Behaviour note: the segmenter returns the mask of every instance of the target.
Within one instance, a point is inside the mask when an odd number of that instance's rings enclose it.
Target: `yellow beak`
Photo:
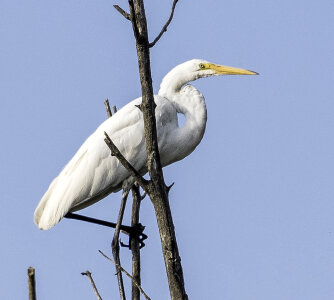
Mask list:
[[[259,75],[259,73],[252,71],[249,70],[232,67],[220,65],[212,64],[210,63],[205,66],[209,69],[213,70],[215,71],[217,75]]]

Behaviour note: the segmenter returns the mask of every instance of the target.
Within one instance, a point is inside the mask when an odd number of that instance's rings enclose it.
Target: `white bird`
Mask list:
[[[137,98],[126,105],[111,117],[102,123],[92,135],[88,138],[61,172],[52,182],[36,208],[34,216],[34,221],[39,228],[45,230],[55,226],[67,213],[82,209],[100,200],[109,194],[121,190],[122,182],[130,177],[129,173],[119,162],[117,158],[110,156],[110,151],[104,140],[105,131],[120,151],[139,173],[143,174],[147,173],[143,115],[136,105],[141,104],[141,98]],[[200,78],[215,75],[256,75],[256,72],[214,64],[203,60],[194,59],[174,67],[162,80],[158,94],[153,97],[157,106],[155,111],[159,150],[162,165],[165,166],[184,158],[192,152],[200,142],[205,131],[207,115],[205,100],[202,94],[194,87],[186,83]],[[177,113],[185,115],[185,124],[179,127]]]

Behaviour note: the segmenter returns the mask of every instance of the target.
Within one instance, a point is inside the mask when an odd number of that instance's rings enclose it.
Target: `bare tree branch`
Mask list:
[[[111,155],[116,157],[120,162],[128,171],[133,178],[139,183],[142,188],[143,188],[146,192],[149,185],[149,181],[148,181],[141,176],[137,171],[124,157],[119,150],[112,141],[106,132],[105,133],[106,138],[104,139],[106,143],[111,151]]]
[[[118,266],[121,270],[123,272],[131,279],[141,292],[145,298],[145,299],[150,300],[152,299],[146,294],[142,288],[135,280],[122,266],[118,265]],[[102,255],[107,259],[117,266],[117,263],[110,258],[100,250],[98,250],[100,253]]]
[[[118,218],[117,223],[115,230],[114,235],[112,242],[112,251],[114,259],[116,263],[116,272],[118,280],[120,294],[121,300],[125,300],[126,298],[125,294],[123,281],[122,274],[120,271],[120,266],[121,266],[119,254],[120,247],[119,244],[119,236],[124,213],[127,199],[130,189],[126,182],[123,185],[123,189],[121,205]]]
[[[111,108],[110,110],[109,100],[107,99],[106,98],[104,102],[108,118],[110,118],[112,115]]]
[[[142,93],[142,103],[141,107],[143,112],[148,171],[151,179],[146,189],[144,189],[149,195],[154,207],[160,234],[162,250],[164,258],[168,280],[170,295],[172,300],[184,300],[188,299],[184,285],[184,280],[182,266],[177,244],[174,226],[171,212],[169,204],[168,193],[164,180],[158,145],[155,112],[156,105],[154,101],[150,63],[150,54],[147,27],[144,4],[143,0],[129,0],[129,5],[131,18],[134,34],[136,38],[136,45]]]
[[[102,300],[102,299],[98,291],[94,281],[92,277],[91,272],[87,270],[87,271],[81,273],[81,275],[87,276],[89,279],[95,294],[98,300]]]
[[[130,14],[126,12],[120,7],[117,5],[113,5],[116,10],[121,14],[128,20],[130,20]]]
[[[132,21],[134,35],[137,43],[139,42],[139,34],[138,27],[136,25],[137,22],[136,19],[135,9],[133,0],[128,0],[129,6],[130,17],[131,23]]]
[[[154,46],[159,40],[162,36],[167,30],[167,29],[173,18],[174,13],[176,5],[178,1],[179,0],[174,0],[173,3],[171,11],[169,18],[159,34],[154,40],[151,44],[150,42],[149,45],[150,48]]]
[[[113,106],[113,109],[114,115],[117,111],[117,107],[115,106]]]
[[[36,300],[36,293],[35,276],[35,269],[33,267],[29,267],[27,271],[28,279],[28,286],[29,296],[29,300]]]
[[[134,280],[140,285],[141,283],[140,271],[141,271],[140,248],[140,242],[137,237],[133,236],[130,240],[130,248],[132,252],[132,275]],[[137,183],[132,186],[132,190],[133,202],[132,207],[131,226],[133,227],[138,226],[139,222],[139,217],[140,207],[142,199],[140,192],[139,187]],[[136,285],[133,280],[132,285],[132,300],[140,300],[140,291]]]
[[[174,181],[172,184],[166,187],[167,191],[168,194],[169,192],[174,185],[175,183]]]

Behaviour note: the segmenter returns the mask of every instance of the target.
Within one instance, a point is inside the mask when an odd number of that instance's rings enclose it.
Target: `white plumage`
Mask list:
[[[100,125],[97,129],[83,144],[74,156],[57,177],[52,182],[35,210],[34,221],[40,229],[49,229],[59,222],[67,213],[82,209],[100,200],[112,192],[120,190],[124,180],[129,179],[129,174],[116,158],[110,155],[110,151],[104,140],[104,132],[106,132],[127,160],[142,174],[147,173],[143,117],[142,112],[135,106],[141,104],[141,97],[129,103]],[[200,142],[204,134],[207,117],[204,97],[197,89],[190,85],[185,85],[190,81],[213,75],[234,74],[253,75],[257,73],[251,71],[212,64],[206,61],[194,59],[177,66],[168,73],[162,81],[158,95],[154,95],[157,106],[155,111],[156,117],[158,142],[162,165],[165,166],[182,159],[191,153]],[[185,115],[186,122],[182,127],[178,126],[177,112]]]

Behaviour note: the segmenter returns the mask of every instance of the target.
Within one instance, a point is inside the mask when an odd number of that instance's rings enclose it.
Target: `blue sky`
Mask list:
[[[255,70],[260,76],[235,76],[204,79],[192,83],[205,95],[208,109],[207,130],[202,142],[191,156],[165,169],[166,183],[175,182],[170,198],[183,265],[187,292],[191,299],[263,300],[326,300],[334,298],[334,204],[333,172],[334,84],[333,1],[237,1],[200,1],[180,0],[171,27],[151,53],[154,91],[158,91],[161,79],[175,65],[193,58],[202,58],[212,62]],[[0,226],[2,267],[0,293],[0,299],[23,299],[27,297],[26,269],[30,266],[36,267],[38,299],[95,299],[87,278],[80,275],[81,271],[90,270],[104,299],[119,299],[114,267],[98,253],[99,249],[110,255],[111,230],[65,219],[50,231],[40,232],[32,221],[33,211],[49,184],[84,141],[106,117],[103,102],[107,96],[113,105],[120,107],[140,95],[135,46],[130,24],[112,8],[113,3],[127,9],[127,0],[121,2],[77,0],[58,1],[42,0],[1,0],[0,5],[0,112],[1,144],[0,151],[1,197]],[[152,299],[169,299],[157,227],[151,202],[147,198],[142,205],[141,221],[146,227],[149,238],[142,252],[142,286]],[[168,17],[172,1],[151,1],[145,1],[151,40],[155,37]],[[116,220],[120,195],[114,194],[82,212],[88,215],[111,220]],[[122,263],[129,270],[130,253],[123,249]],[[125,219],[129,222],[129,211]]]

